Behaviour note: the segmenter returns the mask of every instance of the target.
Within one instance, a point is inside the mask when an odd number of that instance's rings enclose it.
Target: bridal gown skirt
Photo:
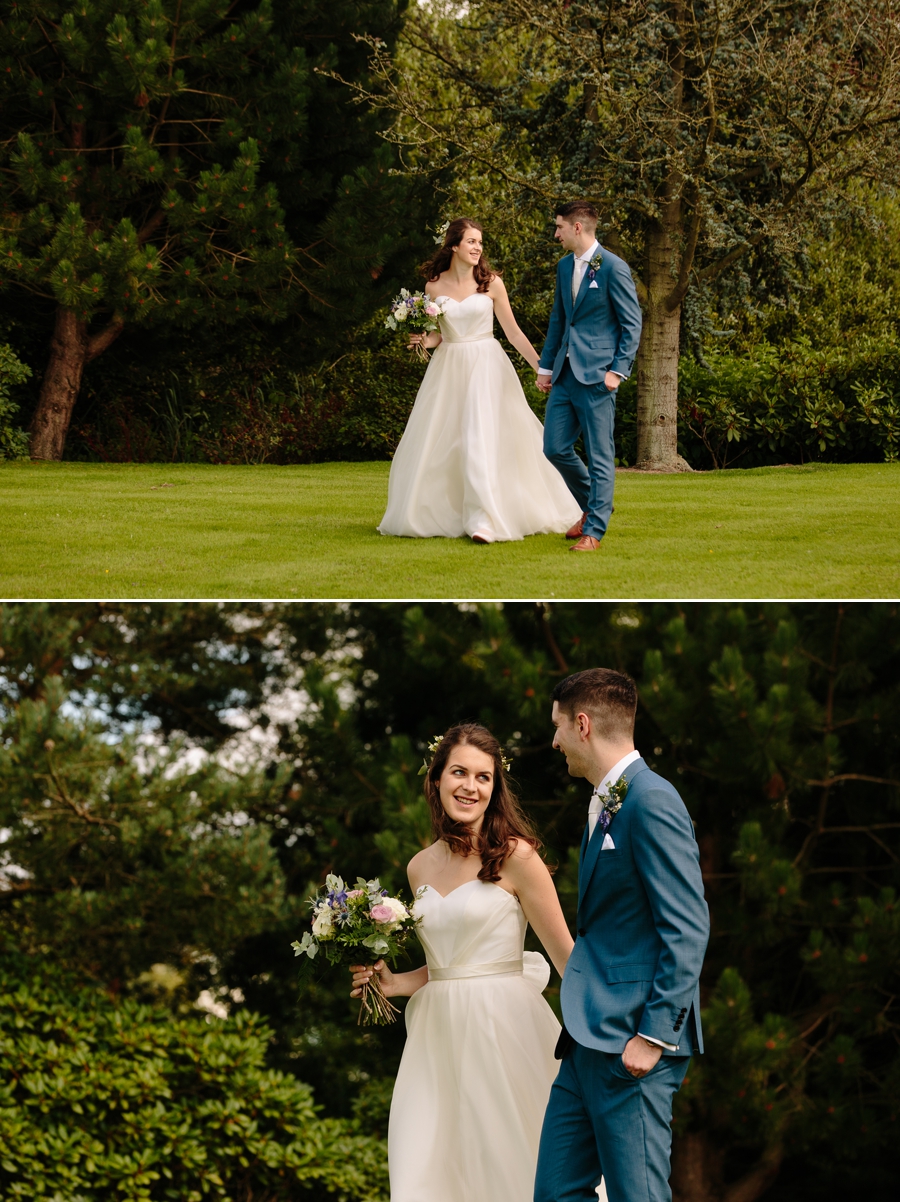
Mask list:
[[[543,426],[529,407],[514,367],[493,335],[493,303],[486,294],[475,294],[458,303],[449,298],[448,312],[440,319],[443,340],[431,357],[406,428],[391,464],[387,510],[379,527],[380,533],[413,537],[458,537],[484,531],[494,540],[516,540],[533,533],[565,532],[582,514],[559,472],[543,455]]]
[[[532,1202],[537,1155],[544,1112],[558,1067],[553,1054],[560,1026],[541,994],[550,974],[544,957],[522,951],[526,923],[517,899],[497,885],[472,880],[444,898],[428,886],[416,902],[420,937],[427,954],[430,981],[411,998],[406,1008],[407,1040],[393,1095],[389,1131],[391,1202]]]

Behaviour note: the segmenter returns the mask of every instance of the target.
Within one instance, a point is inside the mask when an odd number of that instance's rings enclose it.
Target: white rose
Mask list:
[[[331,911],[327,909],[318,913],[315,918],[312,925],[312,935],[318,939],[327,939],[333,932],[333,919]]]
[[[408,310],[405,305],[398,309],[394,314],[395,320],[400,321],[406,321],[408,314]]]

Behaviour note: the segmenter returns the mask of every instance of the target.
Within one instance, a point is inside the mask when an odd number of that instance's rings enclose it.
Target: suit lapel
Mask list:
[[[574,300],[572,308],[572,313],[576,309],[583,299],[587,292],[590,285],[589,273],[591,268],[586,264],[581,280],[578,293]],[[598,248],[595,254],[602,253],[602,248],[598,243]],[[573,257],[573,275],[574,273],[574,255]],[[570,278],[570,291],[571,289],[571,276]]]
[[[579,875],[579,899],[578,903],[580,907],[594,871],[600,858],[600,850],[604,839],[597,835],[601,828],[598,822],[591,840],[587,840],[587,828],[582,846]],[[623,774],[628,784],[630,793],[632,781],[639,773],[647,768],[645,761],[641,757],[626,767]],[[614,838],[615,816],[609,829]],[[622,807],[628,805],[628,793]]]

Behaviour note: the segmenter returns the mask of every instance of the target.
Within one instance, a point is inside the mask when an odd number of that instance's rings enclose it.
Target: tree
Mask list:
[[[264,1066],[270,1032],[257,1015],[244,1011],[228,1020],[128,1001],[116,1004],[105,991],[80,980],[45,959],[16,955],[6,946],[0,976],[0,1062],[3,1084],[0,1094],[0,1189],[4,1198],[49,1201],[65,1197],[90,1202],[119,1198],[152,1201],[213,1199],[280,1200],[326,1197],[376,1202],[387,1197],[384,1147],[349,1123],[319,1117],[307,1085]]]
[[[397,181],[388,181],[388,156],[362,158],[352,140],[338,138],[340,154],[319,142],[320,130],[332,136],[346,126],[323,100],[330,85],[313,74],[318,61],[360,70],[359,50],[340,55],[330,39],[336,35],[353,44],[346,26],[356,21],[388,35],[398,10],[387,0],[306,7],[303,12],[282,0],[258,0],[231,7],[209,0],[14,0],[0,23],[0,77],[3,89],[0,161],[0,284],[48,302],[55,316],[50,354],[31,428],[31,454],[37,458],[60,458],[85,366],[113,344],[126,326],[220,326],[276,321],[302,307],[301,296],[320,311],[334,310],[337,285],[327,262],[336,255],[341,268],[351,249],[333,235],[335,186],[346,172],[339,198],[347,204],[366,194],[374,210],[397,201]],[[396,232],[382,227],[363,241],[357,221],[353,251],[358,273],[372,282],[396,242]]]
[[[729,285],[731,303],[746,303],[751,290],[784,292],[791,262],[810,231],[853,209],[850,183],[861,177],[884,185],[897,180],[896,128],[900,117],[900,29],[893,0],[812,0],[787,8],[774,1],[687,4],[680,0],[538,0],[482,0],[464,11],[425,7],[412,14],[404,35],[413,69],[397,77],[386,49],[371,43],[381,90],[355,89],[396,116],[392,137],[406,149],[412,169],[436,175],[486,173],[493,189],[492,220],[503,226],[510,208],[548,211],[559,197],[588,196],[600,205],[602,239],[631,263],[644,313],[644,330],[637,362],[639,466],[675,471],[687,467],[677,452],[678,360],[683,320],[702,316],[711,287]],[[447,105],[448,89],[459,103]]]

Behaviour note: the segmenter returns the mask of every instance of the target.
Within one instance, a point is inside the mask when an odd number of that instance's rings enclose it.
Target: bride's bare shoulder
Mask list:
[[[407,868],[407,874],[414,893],[423,883],[427,883],[427,877],[429,870],[435,863],[435,853],[440,844],[437,842],[417,853],[410,861]]]
[[[500,297],[506,297],[507,293],[506,289],[501,277],[497,274],[493,274],[488,287],[488,295],[493,299]]]
[[[428,280],[424,286],[424,290],[428,296],[433,298],[442,295],[443,274],[435,280]]]

